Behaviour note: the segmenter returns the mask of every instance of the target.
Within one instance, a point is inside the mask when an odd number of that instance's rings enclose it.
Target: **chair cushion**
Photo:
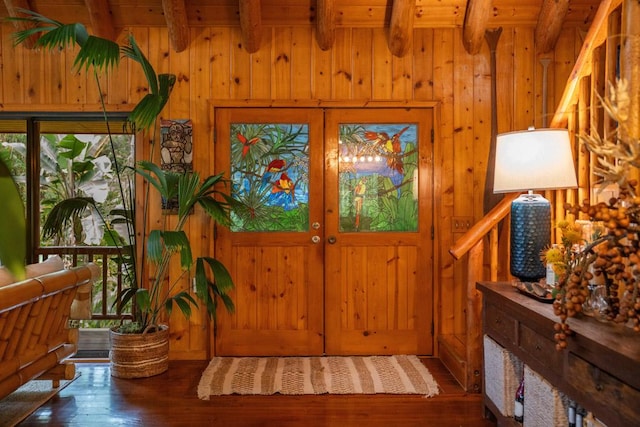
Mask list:
[[[26,278],[31,278],[39,276],[64,269],[64,263],[61,257],[57,255],[55,255],[42,262],[38,263],[30,264],[26,266]],[[16,282],[16,281],[12,274],[4,267],[0,267],[0,286],[2,286]]]

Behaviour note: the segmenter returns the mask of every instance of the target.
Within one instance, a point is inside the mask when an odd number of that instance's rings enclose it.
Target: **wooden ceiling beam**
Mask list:
[[[542,54],[550,52],[555,46],[560,35],[561,29],[569,8],[569,0],[543,0],[534,35],[537,51]]]
[[[184,0],[162,0],[162,5],[165,18],[168,27],[170,40],[173,48],[176,52],[181,52],[185,50],[189,43],[189,25],[188,23],[186,9]]]
[[[592,56],[593,50],[598,46],[603,43],[607,35],[608,18],[609,14],[621,4],[623,0],[602,0],[589,29],[584,41],[580,52],[565,86],[563,94],[549,127],[557,128],[565,126],[567,121],[567,114],[571,105],[575,103],[575,99],[577,95],[577,89],[580,79],[591,72]]]
[[[475,55],[480,51],[485,35],[492,8],[492,0],[468,0],[466,8],[463,26],[463,44],[468,54]]]
[[[7,10],[10,17],[17,17],[22,16],[19,10],[21,9],[28,10],[32,10],[28,0],[3,0]],[[26,22],[22,21],[13,21],[13,25],[17,31],[22,31],[28,29],[32,27]],[[34,47],[38,37],[34,35],[22,43],[23,46],[31,50]]]
[[[244,46],[247,52],[253,53],[259,50],[261,42],[262,32],[262,26],[261,7],[260,0],[239,0],[239,10],[240,26],[244,42]]]
[[[108,0],[85,0],[85,4],[88,10],[91,26],[94,33],[99,37],[114,41],[116,40],[116,31],[113,23],[113,19],[109,5]]]
[[[316,9],[316,40],[321,50],[325,51],[331,49],[335,40],[335,30],[336,26],[335,19],[335,0],[317,0]]]
[[[416,0],[393,0],[390,25],[389,30],[389,48],[392,54],[398,57],[402,57],[408,52],[412,42],[413,30],[413,25],[415,13]]]

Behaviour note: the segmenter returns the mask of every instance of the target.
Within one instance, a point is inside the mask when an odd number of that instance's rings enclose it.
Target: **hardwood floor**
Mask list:
[[[438,359],[425,359],[424,362],[440,386],[441,392],[437,397],[379,395],[261,396],[230,396],[212,397],[210,401],[198,400],[196,390],[201,373],[207,365],[207,361],[172,361],[168,372],[151,378],[130,380],[111,378],[108,363],[76,363],[76,369],[81,376],[64,389],[24,421],[20,426],[154,426],[231,426],[235,427],[254,426],[352,426],[365,427],[428,426],[447,427],[451,426],[484,427],[495,426],[494,422],[483,419],[482,395],[469,395],[464,392]]]

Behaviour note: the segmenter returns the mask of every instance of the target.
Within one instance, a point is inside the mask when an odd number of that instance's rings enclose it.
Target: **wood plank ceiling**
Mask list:
[[[224,9],[229,10],[227,25],[234,24],[240,26],[246,50],[251,53],[260,49],[264,18],[262,11],[268,8],[279,11],[284,15],[278,18],[283,25],[290,18],[293,24],[300,25],[300,14],[293,13],[293,9],[300,10],[305,7],[308,13],[307,20],[316,26],[316,41],[321,49],[327,50],[331,48],[334,42],[336,27],[351,19],[344,16],[351,10],[367,12],[372,21],[377,15],[384,14],[384,25],[388,27],[388,45],[391,53],[402,58],[410,49],[415,22],[419,21],[420,26],[458,26],[463,9],[463,43],[468,53],[475,54],[479,52],[487,29],[502,17],[514,16],[513,22],[535,19],[535,41],[539,51],[545,53],[553,49],[569,10],[574,9],[571,19],[587,24],[592,17],[590,13],[598,7],[599,0],[572,0],[571,9],[569,0],[522,0],[518,1],[508,0],[440,0],[436,6],[428,0],[375,0],[350,4],[352,0],[280,0],[277,9],[272,0],[226,0],[215,2],[207,0],[158,0],[133,2],[125,0],[83,0],[59,2],[52,0],[4,0],[7,16],[19,16],[21,9],[33,10],[55,19],[63,20],[47,13],[55,10],[62,14],[61,9],[68,8],[67,15],[84,11],[95,34],[110,39],[117,37],[117,29],[129,25],[142,24],[143,19],[122,11],[137,8],[140,12],[158,15],[160,6],[170,37],[173,49],[177,52],[185,50],[189,44],[189,26],[197,25],[197,21],[202,19],[205,10]],[[437,12],[430,22],[428,16],[434,11],[433,7],[445,10],[443,18],[438,21]],[[20,27],[21,23],[14,20],[14,25]]]

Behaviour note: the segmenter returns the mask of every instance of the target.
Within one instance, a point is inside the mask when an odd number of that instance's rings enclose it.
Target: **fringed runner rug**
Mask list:
[[[416,356],[398,355],[400,356],[329,357],[214,357],[204,372],[198,386],[198,398],[209,401],[210,396],[235,394],[246,395],[262,395],[281,394],[292,395],[315,394],[418,394],[430,397],[439,394],[438,385],[428,370]]]

